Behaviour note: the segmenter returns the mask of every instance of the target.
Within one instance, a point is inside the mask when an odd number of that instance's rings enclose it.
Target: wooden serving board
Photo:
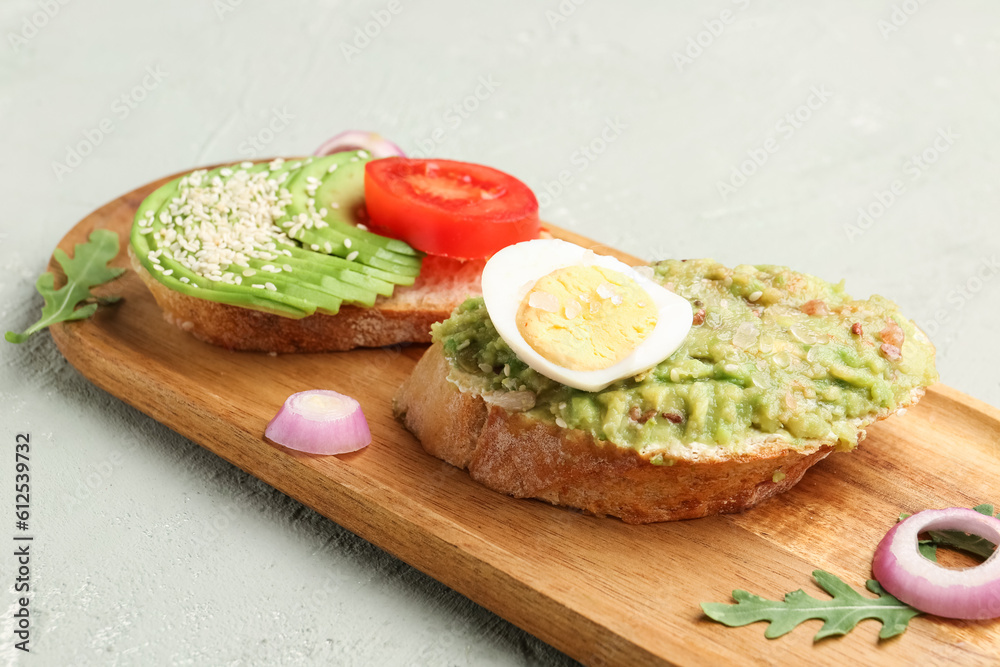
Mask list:
[[[587,664],[735,664],[767,662],[786,664],[997,664],[1000,659],[1000,621],[966,622],[921,616],[900,637],[880,643],[878,621],[866,621],[847,636],[812,642],[821,621],[811,621],[778,640],[764,639],[764,623],[729,629],[702,616],[699,602],[731,602],[731,591],[739,587],[775,600],[798,587],[824,598],[811,579],[813,569],[826,569],[860,589],[869,576],[873,550],[900,512],[1000,501],[1000,410],[939,384],[910,412],[874,426],[858,451],[833,455],[813,468],[796,488],[744,514],[642,526],[593,517],[530,500],[511,499],[476,485],[466,474],[428,455],[391,415],[391,398],[424,350],[423,346],[283,356],[232,352],[201,343],[166,323],[140,279],[130,271],[98,292],[125,296],[117,306],[101,308],[93,319],[54,326],[51,333],[64,356],[92,382],[169,427]],[[272,446],[262,439],[264,427],[290,393],[324,387],[356,396],[369,420],[374,442],[362,452],[336,457],[313,457]],[[128,230],[136,207],[163,179],[122,196],[80,221],[59,244],[68,253],[96,227],[118,231],[123,249],[114,264],[127,267]],[[591,241],[553,227],[553,235],[596,248]]]

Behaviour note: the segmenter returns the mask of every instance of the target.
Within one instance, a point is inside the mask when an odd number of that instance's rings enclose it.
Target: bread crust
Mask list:
[[[394,411],[402,423],[417,437],[427,452],[469,472],[473,479],[492,489],[519,498],[536,498],[601,516],[613,515],[631,524],[687,519],[746,510],[796,485],[808,468],[825,458],[833,449],[831,443],[813,440],[793,450],[778,436],[764,435],[744,443],[743,454],[720,452],[714,456],[677,460],[673,466],[655,465],[634,450],[599,441],[584,431],[564,428],[486,403],[480,395],[460,391],[448,378],[450,366],[438,343],[428,349],[394,399]],[[859,429],[892,413],[888,409],[859,424]],[[923,394],[923,387],[912,392],[910,405]],[[775,482],[777,471],[785,476]]]
[[[197,298],[172,290],[149,274],[128,247],[132,267],[149,289],[167,321],[202,341],[233,350],[285,353],[346,351],[360,347],[377,347],[407,342],[430,343],[430,325],[447,318],[465,298],[481,293],[479,283],[483,262],[467,262],[460,266],[432,264],[424,268],[413,287],[397,287],[392,298],[380,297],[372,308],[343,305],[336,315],[316,314],[298,319]]]

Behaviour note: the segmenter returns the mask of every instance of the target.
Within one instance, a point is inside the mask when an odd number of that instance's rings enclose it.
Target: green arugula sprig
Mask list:
[[[985,559],[991,556],[995,548],[991,542],[981,537],[967,534],[960,531],[928,531],[928,539],[918,541],[918,546],[920,553],[930,560],[937,563],[937,547],[942,546],[957,549]],[[991,504],[981,504],[971,509],[987,516],[994,516],[995,507]],[[909,516],[909,514],[901,514],[899,520],[901,521]]]
[[[761,621],[771,621],[764,635],[769,639],[783,636],[808,619],[823,619],[824,624],[814,637],[814,642],[830,636],[845,635],[864,619],[875,619],[881,621],[882,627],[878,637],[885,639],[898,635],[905,631],[910,619],[922,613],[884,591],[876,580],[868,580],[866,589],[879,596],[873,599],[860,594],[835,575],[822,570],[815,570],[812,574],[821,588],[834,597],[828,600],[814,598],[800,589],[785,595],[783,601],[771,601],[741,590],[734,590],[732,595],[738,604],[702,603],[701,607],[708,617],[727,626],[735,627]]]
[[[761,621],[770,621],[764,636],[770,639],[782,636],[807,620],[822,619],[825,623],[814,637],[814,642],[830,636],[845,635],[864,619],[875,619],[883,622],[879,637],[885,639],[898,635],[906,630],[909,620],[923,613],[885,592],[876,580],[867,580],[866,589],[880,597],[874,599],[863,596],[833,574],[820,570],[816,570],[812,573],[820,587],[834,597],[828,600],[813,598],[800,589],[785,595],[784,601],[771,601],[741,590],[734,590],[732,595],[737,604],[715,603],[702,603],[701,607],[709,618],[730,627],[737,627]],[[928,531],[928,539],[918,541],[920,553],[936,563],[937,547],[944,546],[959,549],[984,559],[989,558],[996,548],[989,540],[959,531]],[[991,504],[981,504],[972,509],[988,516],[994,516],[995,507]],[[908,518],[909,514],[900,514],[899,521]]]
[[[43,273],[36,282],[36,288],[44,300],[41,319],[23,333],[7,331],[4,338],[10,343],[23,343],[33,334],[57,322],[85,319],[93,315],[100,303],[114,303],[119,297],[98,298],[91,294],[90,288],[110,281],[122,274],[124,269],[106,266],[108,262],[117,256],[119,249],[118,235],[110,230],[100,229],[91,233],[87,242],[76,245],[72,259],[62,250],[57,248],[53,254],[61,266],[67,278],[66,284],[58,290],[54,288],[55,275],[51,272]],[[82,307],[76,307],[85,302]]]

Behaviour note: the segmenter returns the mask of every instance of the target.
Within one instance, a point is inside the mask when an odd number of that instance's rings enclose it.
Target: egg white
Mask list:
[[[482,275],[482,290],[487,311],[498,333],[520,360],[540,374],[570,387],[591,392],[599,391],[617,380],[642,373],[669,357],[684,341],[692,325],[693,312],[688,301],[670,291],[613,257],[596,254],[588,249],[558,239],[538,239],[509,246],[499,251],[487,262]],[[625,358],[608,368],[590,371],[577,371],[556,364],[536,352],[524,339],[517,326],[516,316],[522,301],[538,280],[555,270],[574,265],[594,265],[617,271],[633,279],[649,294],[657,310],[657,322],[652,332]]]

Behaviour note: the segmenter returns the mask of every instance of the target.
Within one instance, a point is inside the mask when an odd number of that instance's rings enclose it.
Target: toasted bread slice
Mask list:
[[[429,348],[395,398],[393,410],[429,453],[469,472],[475,480],[494,490],[520,498],[537,498],[554,504],[577,508],[599,516],[612,515],[632,524],[695,518],[745,510],[795,485],[807,470],[832,452],[835,443],[812,439],[795,448],[777,436],[761,433],[744,444],[739,455],[720,448],[710,455],[701,454],[677,460],[673,466],[655,465],[634,450],[599,440],[581,430],[567,429],[486,403],[480,395],[460,391],[449,379],[450,365],[438,343]],[[892,411],[886,410],[857,419],[855,425],[864,437],[864,427],[914,403],[924,394],[921,386],[910,393],[909,401]]]
[[[444,319],[467,297],[481,294],[480,279],[485,260],[462,261],[433,256],[426,257],[414,286],[397,287],[391,297],[379,297],[372,308],[344,305],[336,315],[316,314],[300,319],[294,319],[274,314],[196,298],[172,290],[154,278],[137,260],[130,246],[129,253],[133,268],[151,291],[166,320],[203,341],[234,350],[275,352],[279,353],[344,351],[360,347],[375,347],[407,342],[430,342],[430,324]]]

